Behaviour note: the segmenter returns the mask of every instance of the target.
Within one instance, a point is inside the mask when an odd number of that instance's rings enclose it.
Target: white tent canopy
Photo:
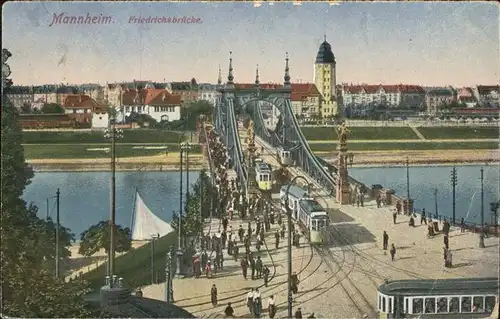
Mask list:
[[[132,240],[150,240],[154,236],[158,235],[162,237],[174,231],[171,225],[164,221],[153,213],[146,205],[137,190],[136,196],[132,228]]]

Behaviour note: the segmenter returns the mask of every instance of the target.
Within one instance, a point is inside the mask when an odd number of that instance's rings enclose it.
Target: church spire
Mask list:
[[[324,34],[324,42],[326,42],[326,34]]]
[[[259,78],[259,67],[257,63],[256,72],[255,86],[259,86],[260,83]]]
[[[285,87],[291,86],[289,85],[291,84],[290,82],[289,65],[289,61],[288,52],[286,52],[286,63],[285,70],[284,83]]]
[[[227,83],[230,84],[234,84],[233,81],[234,80],[232,64],[232,51],[230,51],[230,57],[229,68],[228,81]]]
[[[222,83],[222,81],[221,68],[219,63],[218,76],[218,85],[221,85]]]

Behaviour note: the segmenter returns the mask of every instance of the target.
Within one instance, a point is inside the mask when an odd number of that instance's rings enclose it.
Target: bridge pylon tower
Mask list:
[[[251,119],[248,123],[246,143],[247,145],[247,157],[246,155],[247,163],[248,180],[247,183],[248,194],[247,199],[251,196],[258,196],[258,189],[256,184],[255,159],[255,153],[257,149],[255,145],[255,139],[254,124]]]
[[[339,143],[337,147],[338,151],[338,182],[336,192],[336,200],[342,205],[349,204],[350,196],[350,188],[348,178],[348,171],[347,167],[349,154],[347,153],[348,149],[347,144],[347,139],[349,130],[344,121],[337,129],[339,137]]]

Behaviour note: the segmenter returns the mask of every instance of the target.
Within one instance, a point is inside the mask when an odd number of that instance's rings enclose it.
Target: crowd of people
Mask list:
[[[240,178],[229,178],[228,169],[231,165],[231,159],[228,150],[214,131],[208,131],[207,138],[208,150],[212,163],[212,171],[218,195],[217,217],[221,220],[220,227],[202,235],[199,250],[193,257],[193,274],[198,278],[215,278],[219,272],[224,271],[224,261],[227,254],[226,261],[232,259],[240,265],[242,277],[246,280],[254,280],[261,281],[266,288],[271,278],[271,265],[267,265],[258,254],[265,244],[265,234],[274,233],[276,250],[285,236],[286,228],[279,210],[275,208],[270,200],[262,196],[247,198],[245,193],[241,191]],[[263,309],[261,293],[258,288],[251,288],[246,297],[245,304],[253,317],[260,317]],[[269,296],[267,304],[268,315],[272,318],[276,315],[275,301],[274,296]],[[217,287],[214,283],[210,292],[212,304],[215,308],[218,304],[218,294]],[[232,303],[228,303],[224,314],[229,317],[234,316],[235,311]],[[294,292],[298,292],[298,279],[295,273],[292,287]],[[299,237],[298,232],[294,232],[294,244],[299,246]],[[302,316],[299,308],[298,314]]]

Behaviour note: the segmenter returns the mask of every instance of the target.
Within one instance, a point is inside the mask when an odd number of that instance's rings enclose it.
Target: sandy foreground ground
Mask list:
[[[88,257],[82,255],[78,253],[80,245],[76,243],[69,248],[71,255],[66,276],[66,280],[73,278],[77,276],[81,273],[86,273],[96,268],[106,262],[107,258],[107,255],[103,249],[98,252],[92,256]],[[132,249],[135,249],[144,245],[148,243],[148,241],[132,241]],[[120,253],[115,255],[118,256],[122,255],[124,253]]]
[[[500,162],[500,150],[434,150],[400,151],[396,150],[394,151],[354,151],[354,166],[387,165],[401,165],[405,163],[407,156],[411,164],[448,164]],[[162,155],[138,157],[120,158],[116,161],[118,170],[121,164],[152,165],[162,165],[166,169],[177,169],[179,165],[179,153],[172,153],[167,156]],[[69,164],[74,165],[80,170],[85,170],[85,165],[106,165],[111,161],[106,158],[99,158],[97,159],[40,159],[28,160],[29,164],[44,166],[48,171],[53,164],[53,166]],[[197,169],[207,166],[202,154],[194,154],[190,156],[190,168]],[[333,162],[338,154],[330,152],[322,152],[317,154]],[[148,170],[147,166],[144,170]]]

